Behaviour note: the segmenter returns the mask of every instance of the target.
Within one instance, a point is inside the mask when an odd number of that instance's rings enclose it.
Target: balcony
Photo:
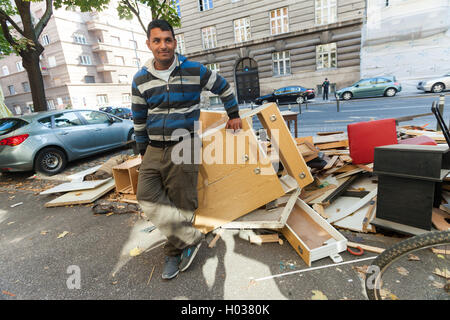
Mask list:
[[[98,64],[96,70],[97,68],[97,72],[115,72],[117,69],[118,68],[114,65],[108,64]]]
[[[102,24],[97,21],[93,20],[87,22],[87,27],[89,31],[103,31],[107,32],[108,31],[108,27],[103,24]]]
[[[98,43],[92,46],[92,51],[95,52],[112,52],[112,49],[108,47],[110,46],[103,44],[105,43]]]

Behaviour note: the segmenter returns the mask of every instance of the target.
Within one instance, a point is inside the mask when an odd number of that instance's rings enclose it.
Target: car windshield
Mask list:
[[[3,135],[8,134],[28,124],[29,123],[21,119],[13,118],[3,118],[1,119],[0,120],[0,136]]]

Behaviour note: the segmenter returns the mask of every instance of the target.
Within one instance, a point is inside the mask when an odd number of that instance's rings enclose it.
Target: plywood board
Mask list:
[[[290,176],[292,176],[297,182],[300,187],[304,187],[310,184],[314,180],[304,159],[297,148],[296,143],[289,130],[276,104],[271,104],[260,111],[257,115],[262,125],[268,132],[272,145],[278,146],[280,159]]]
[[[336,142],[346,140],[348,139],[348,137],[346,133],[342,134],[329,135],[321,136],[314,136],[313,138],[313,142],[314,144],[327,143]]]
[[[56,193],[68,192],[72,191],[93,189],[103,184],[112,179],[113,178],[107,178],[109,179],[90,181],[74,182],[64,183],[42,192],[39,194],[42,195]]]
[[[53,207],[69,205],[78,204],[84,204],[93,202],[110,191],[114,189],[115,185],[114,180],[111,180],[106,183],[94,189],[89,190],[77,191],[70,192],[49,202],[45,203],[45,207]]]
[[[316,143],[315,146],[321,150],[332,149],[344,147],[348,147],[348,139],[340,141],[327,143],[319,144]]]

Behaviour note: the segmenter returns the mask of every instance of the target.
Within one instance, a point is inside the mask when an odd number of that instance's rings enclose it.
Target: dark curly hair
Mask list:
[[[155,19],[157,20],[152,20],[149,24],[147,30],[147,38],[150,39],[150,33],[152,29],[157,28],[158,28],[164,31],[171,31],[174,39],[175,37],[174,31],[171,25],[165,20],[159,19]]]

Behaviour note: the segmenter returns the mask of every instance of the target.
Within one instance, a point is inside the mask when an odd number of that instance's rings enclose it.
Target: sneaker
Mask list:
[[[181,255],[181,260],[179,268],[182,272],[188,269],[197,253],[200,246],[201,246],[201,242],[198,243],[198,244],[190,246],[184,249]]]
[[[162,274],[162,278],[166,280],[172,279],[173,278],[178,275],[179,271],[179,266],[181,259],[182,258],[178,255],[179,256],[166,256],[165,258],[165,262],[164,269]]]

